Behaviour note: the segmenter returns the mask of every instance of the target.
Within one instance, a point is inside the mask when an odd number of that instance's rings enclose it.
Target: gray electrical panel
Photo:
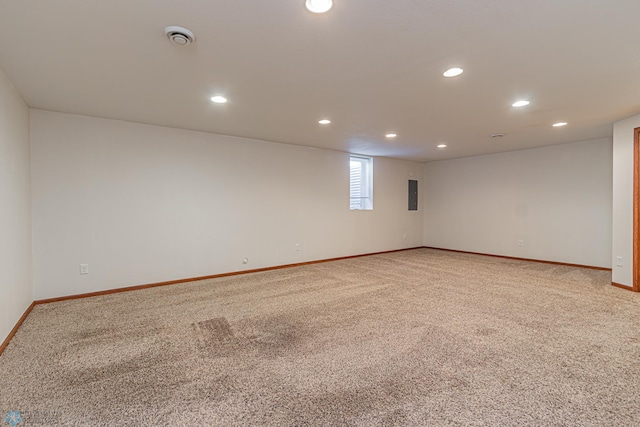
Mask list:
[[[408,211],[418,211],[418,180],[408,180]]]

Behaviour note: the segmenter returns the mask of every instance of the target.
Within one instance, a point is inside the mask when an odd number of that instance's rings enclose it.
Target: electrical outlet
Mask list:
[[[406,240],[407,236],[407,235],[405,232],[403,235],[403,240]]]
[[[300,250],[300,244],[298,243],[296,243],[295,247],[297,252],[300,252],[301,248]]]
[[[522,240],[518,240],[518,247],[523,247],[524,245],[524,241]]]
[[[623,258],[621,256],[617,256],[616,259],[616,266],[618,267],[622,267],[623,265]]]
[[[89,274],[89,268],[88,264],[80,264],[80,274],[83,275]]]

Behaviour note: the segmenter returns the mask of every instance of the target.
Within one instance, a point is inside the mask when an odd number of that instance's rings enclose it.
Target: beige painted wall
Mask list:
[[[2,70],[0,70],[0,343],[5,339],[32,301],[31,258],[31,211],[30,188],[29,135],[29,123],[28,108]]]
[[[613,281],[622,285],[633,286],[633,271],[632,267],[633,253],[633,158],[634,128],[640,127],[640,114],[614,123],[613,142],[613,224],[612,247]],[[622,266],[616,266],[616,257],[622,257]]]
[[[601,139],[498,154],[428,163],[425,167],[424,185],[425,213],[424,241],[426,246],[604,267],[611,267],[612,146],[611,139]]]
[[[346,153],[82,116],[31,110],[32,176],[34,247],[34,292],[37,299],[248,269],[418,246],[422,246],[423,224],[422,210],[409,212],[407,206],[407,179],[422,179],[423,164],[382,158],[374,158],[374,211],[349,211],[349,168]],[[79,275],[80,263],[89,263],[89,275]]]

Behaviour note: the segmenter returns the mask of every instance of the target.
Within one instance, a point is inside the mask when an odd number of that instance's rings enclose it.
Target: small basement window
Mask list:
[[[350,156],[350,210],[373,210],[373,159],[368,157],[356,156]]]

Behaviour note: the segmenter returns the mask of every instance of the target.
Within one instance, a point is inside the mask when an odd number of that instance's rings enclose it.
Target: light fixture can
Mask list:
[[[458,76],[462,74],[464,70],[460,68],[454,67],[456,68],[451,68],[444,72],[443,75],[443,76],[448,77],[454,77]]]
[[[314,13],[324,13],[331,9],[333,5],[332,0],[306,0],[305,5],[306,9]]]

